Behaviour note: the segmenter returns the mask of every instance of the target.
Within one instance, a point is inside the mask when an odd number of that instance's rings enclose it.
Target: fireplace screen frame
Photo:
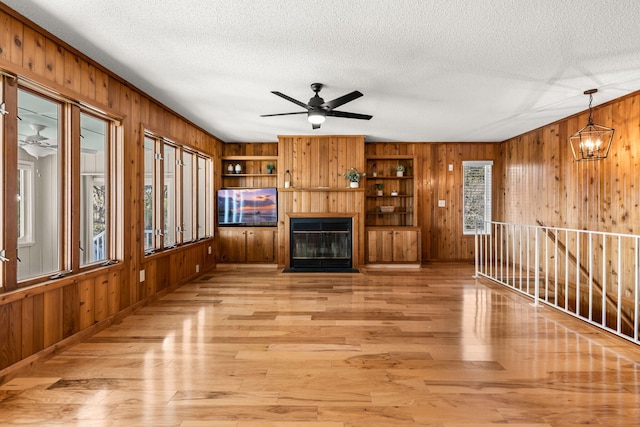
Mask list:
[[[307,217],[303,218],[290,218],[290,268],[295,269],[331,270],[336,269],[351,269],[353,265],[353,219],[348,217]]]

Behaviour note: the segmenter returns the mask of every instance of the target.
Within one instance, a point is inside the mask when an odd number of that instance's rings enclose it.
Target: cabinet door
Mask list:
[[[392,230],[371,230],[367,232],[367,263],[376,263],[393,262],[393,239],[394,235]]]
[[[247,231],[244,229],[220,228],[218,230],[218,261],[223,262],[245,262],[246,256],[246,235]]]
[[[393,232],[393,262],[416,262],[420,260],[419,247],[419,232],[414,230],[399,231],[397,230]]]
[[[247,230],[246,239],[246,262],[273,262],[275,259],[274,252],[275,234],[273,229],[252,229]]]

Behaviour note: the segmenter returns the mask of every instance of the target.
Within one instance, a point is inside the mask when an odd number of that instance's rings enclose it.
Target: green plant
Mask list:
[[[381,190],[383,189],[383,185],[382,183],[379,183],[375,184],[375,185],[377,189],[377,190]]]
[[[400,172],[404,172],[405,171],[405,167],[402,165],[397,165],[396,167],[396,171]]]
[[[350,181],[351,182],[359,182],[361,178],[365,175],[365,173],[361,173],[355,168],[350,168],[345,174],[343,174],[344,178]]]
[[[273,170],[275,169],[275,165],[272,163],[267,163],[266,166],[267,170]]]

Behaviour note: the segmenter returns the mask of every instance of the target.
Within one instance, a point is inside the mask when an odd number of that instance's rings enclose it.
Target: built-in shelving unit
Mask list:
[[[421,231],[417,224],[417,216],[414,212],[415,205],[414,197],[416,193],[414,174],[414,157],[407,155],[379,155],[366,157],[366,178],[365,217],[367,248],[366,259],[368,264],[410,264],[419,266],[421,258]],[[400,175],[397,169],[399,165],[405,168]]]
[[[220,159],[220,188],[232,189],[237,188],[253,188],[278,187],[278,146],[274,143],[254,143],[250,144],[225,144]],[[219,226],[217,236],[217,249],[216,254],[218,263],[273,263],[277,262],[278,253],[276,244],[278,231],[277,227],[231,227]],[[274,168],[270,173],[267,167],[270,163]],[[239,164],[239,172],[235,170]]]
[[[222,188],[245,188],[268,187],[277,187],[277,156],[228,155],[221,156]],[[276,166],[270,174],[267,168],[268,163]],[[240,165],[239,172],[236,172],[237,165]]]
[[[366,183],[366,226],[415,226],[414,203],[415,185],[413,173],[414,167],[414,158],[409,156],[375,156],[367,158]],[[398,165],[402,165],[405,169],[400,177],[396,169]]]

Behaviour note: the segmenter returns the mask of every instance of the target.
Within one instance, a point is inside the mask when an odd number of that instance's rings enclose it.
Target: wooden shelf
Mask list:
[[[366,188],[358,187],[360,188],[340,187],[293,187],[287,188],[281,187],[283,188],[278,188],[278,191],[287,192],[293,192],[297,191],[304,192],[364,192]]]
[[[392,196],[387,194],[385,195],[380,196],[376,195],[368,195],[365,197],[373,199],[390,198],[396,199],[397,198],[411,198],[414,196],[410,195],[400,195]]]
[[[241,155],[235,156],[221,156],[220,159],[224,161],[268,161],[272,160],[274,161],[278,160],[278,156],[253,156]]]
[[[413,214],[413,211],[402,211],[386,212],[374,211],[371,211],[367,212],[367,215],[383,215],[387,216],[392,215],[409,215]]]
[[[369,176],[365,176],[366,179],[370,181],[376,180],[403,179],[412,179],[415,177],[409,175],[397,176],[386,175],[384,176],[375,176],[377,177]]]
[[[273,173],[274,174],[237,174],[233,173],[235,174],[223,174],[222,176],[226,178],[233,178],[252,177],[270,177],[277,178],[277,174]]]

